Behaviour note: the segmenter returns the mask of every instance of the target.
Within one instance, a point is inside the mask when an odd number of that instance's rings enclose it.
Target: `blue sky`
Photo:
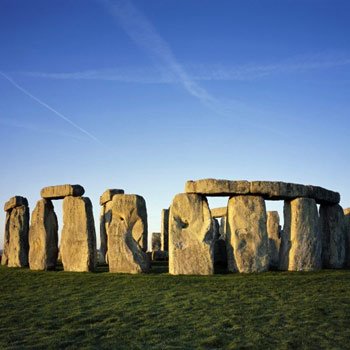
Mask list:
[[[94,206],[95,222],[98,223],[99,195],[107,188],[123,188],[128,193],[136,193],[145,197],[148,207],[150,232],[159,230],[161,209],[169,206],[174,195],[182,191],[186,180],[210,177],[231,179],[276,180],[318,185],[341,192],[343,208],[350,206],[350,191],[346,175],[350,173],[349,157],[350,27],[349,22],[350,2],[337,0],[220,0],[152,0],[116,1],[80,0],[51,1],[0,0],[0,145],[2,152],[2,166],[0,172],[0,202],[4,202],[14,194],[28,197],[32,210],[43,186],[76,182],[83,185]],[[0,247],[3,242],[4,212],[0,216]],[[225,205],[226,199],[209,200],[212,206]],[[268,209],[281,209],[281,203],[267,202]],[[55,202],[56,212],[61,216],[61,202]]]

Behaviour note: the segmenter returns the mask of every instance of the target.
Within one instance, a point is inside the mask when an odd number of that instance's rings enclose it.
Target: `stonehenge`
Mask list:
[[[148,272],[150,267],[150,262],[148,256],[145,251],[147,239],[147,213],[145,201],[142,196],[126,194],[115,194],[112,199],[105,204],[105,213],[104,217],[107,236],[107,249],[109,272],[128,273],[136,274],[134,273]]]
[[[162,209],[160,230],[151,234],[149,252],[147,252],[148,224],[146,202],[142,196],[126,193],[121,189],[108,189],[100,195],[100,250],[96,249],[96,234],[91,200],[83,196],[86,190],[80,185],[62,185],[45,187],[40,191],[41,198],[37,202],[30,219],[28,200],[21,196],[14,196],[5,203],[4,208],[6,213],[3,251],[1,264],[10,267],[28,267],[33,270],[55,270],[60,255],[64,271],[76,272],[94,272],[98,264],[107,264],[109,272],[134,274],[149,272],[151,268],[151,261],[169,259],[169,273],[173,275],[211,275],[219,271],[214,266],[220,266],[229,272],[254,273],[271,270],[294,271],[315,271],[323,268],[338,269],[350,267],[350,208],[344,209],[340,206],[340,194],[321,187],[281,182],[261,181],[238,181],[215,179],[204,179],[196,181],[186,181],[185,192],[175,195],[169,209]],[[266,200],[284,200],[282,229],[278,211],[266,211]],[[63,224],[59,243],[59,229],[53,201],[63,199]],[[207,197],[227,197],[227,205],[219,208],[209,208]]]
[[[28,254],[29,244],[28,240],[29,222],[29,211],[28,202],[26,198],[20,196],[16,196],[11,198],[5,203],[4,208],[6,215],[4,238],[4,243],[3,256],[1,262],[2,265],[6,265],[9,267],[24,267],[28,266]]]
[[[55,269],[58,256],[58,226],[57,217],[54,211],[54,208],[51,200],[47,199],[42,199],[38,201],[36,206],[31,215],[31,222],[29,230],[29,263],[30,269],[37,270],[50,270]]]
[[[228,202],[228,209],[227,218],[228,222],[227,229],[227,240],[228,270],[232,272],[238,271],[246,273],[267,271],[269,264],[268,246],[267,225],[266,226],[267,218],[265,203],[262,197],[249,195],[243,196],[232,196]]]
[[[182,193],[175,196],[170,209],[169,218],[169,273],[176,275],[182,274],[203,275],[209,275],[214,273],[214,256],[213,252],[214,244],[214,234],[211,213],[206,199],[203,195]]]
[[[65,271],[70,271],[83,272],[94,271],[97,262],[96,247],[96,238],[93,214],[92,213],[92,204],[89,198],[85,197],[80,197],[66,196],[63,201],[63,226],[61,238],[60,250],[62,262]]]

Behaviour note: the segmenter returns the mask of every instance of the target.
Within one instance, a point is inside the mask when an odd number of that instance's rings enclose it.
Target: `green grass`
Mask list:
[[[224,274],[207,277],[193,276],[171,276],[164,273],[164,268],[160,264],[149,275],[120,275],[107,273],[103,267],[99,273],[35,272],[26,269],[0,268],[0,349],[31,348],[67,348],[164,349],[234,349],[238,348],[285,349],[305,348],[324,349],[341,349],[350,348],[350,271],[324,271],[316,273],[290,273],[274,272],[247,275],[233,274]]]

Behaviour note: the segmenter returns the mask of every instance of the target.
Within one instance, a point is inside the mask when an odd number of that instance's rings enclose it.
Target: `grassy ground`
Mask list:
[[[98,273],[34,272],[26,269],[0,268],[0,349],[21,348],[99,348],[132,349],[230,349],[240,348],[283,349],[306,348],[323,349],[350,349],[350,271],[324,271],[317,273],[290,273],[272,272],[254,275],[224,274],[209,277],[189,276],[171,276],[161,272],[164,268],[158,265],[152,274],[135,276],[110,274],[102,270]]]

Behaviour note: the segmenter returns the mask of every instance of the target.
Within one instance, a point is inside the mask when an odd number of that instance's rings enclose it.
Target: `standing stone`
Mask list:
[[[105,206],[103,205],[101,206],[100,219],[100,239],[99,262],[103,264],[104,264],[108,261],[107,254],[107,234],[105,224]]]
[[[267,271],[269,262],[268,249],[268,243],[267,228],[266,224],[267,218],[265,202],[261,196],[236,196],[229,199],[228,204],[228,213],[227,217],[228,223],[227,229],[228,259],[228,267],[229,271],[237,271],[246,273]]]
[[[346,251],[345,247],[346,243],[346,224],[342,207],[338,204],[334,205],[326,205],[322,204],[320,207],[320,229],[322,240],[322,263],[324,268],[343,268],[346,264]]]
[[[31,270],[48,270],[55,269],[58,256],[58,224],[56,215],[51,200],[42,199],[37,202],[37,204],[31,216],[31,223],[29,231],[29,265]]]
[[[290,226],[291,222],[291,219],[290,214],[291,216],[290,205],[290,201],[285,201],[284,204],[283,212],[284,218],[284,226],[282,231],[281,232],[281,239],[279,253],[279,270],[286,271],[288,270],[289,264],[289,254],[291,246],[291,236],[290,238],[291,230]]]
[[[152,235],[152,251],[160,251],[161,249],[161,233],[159,232],[153,232]]]
[[[321,237],[319,229],[319,221],[316,203],[314,199],[306,198],[298,198],[291,201],[286,201],[284,209],[285,221],[284,231],[282,236],[285,241],[289,240],[291,242],[285,246],[283,254],[287,255],[282,262],[281,268],[286,266],[284,264],[288,263],[288,270],[293,271],[309,271],[321,269]],[[288,253],[288,246],[290,246]]]
[[[143,251],[144,239],[147,234],[147,213],[145,200],[141,196],[135,195],[115,194],[112,201],[106,202],[105,217],[108,247],[108,260],[110,272],[127,273],[135,273],[148,272],[150,267],[148,255]]]
[[[345,242],[346,260],[346,266],[349,267],[350,267],[350,208],[346,208],[345,210],[344,208],[344,217],[346,234],[345,237]]]
[[[168,242],[169,222],[169,209],[163,209],[161,213],[161,245],[162,243],[161,250],[164,251],[168,251]]]
[[[10,211],[6,211],[5,228],[4,237],[4,241],[3,252],[1,260],[1,265],[7,265],[8,263],[9,246],[10,240]]]
[[[215,241],[214,246],[214,265],[218,265],[220,266],[227,267],[227,260],[226,245],[225,236],[221,234],[219,221],[215,218],[213,218],[213,222],[214,238]]]
[[[204,275],[209,275],[214,273],[214,253],[213,255],[214,241],[211,214],[205,197],[197,194],[179,194],[174,197],[170,210],[169,219],[169,273],[175,275],[183,274]]]
[[[28,267],[28,248],[29,250],[28,241],[29,219],[29,209],[27,205],[22,205],[11,209],[8,224],[8,242],[7,265],[10,267]]]
[[[279,265],[279,256],[280,240],[280,236],[281,226],[279,225],[280,221],[279,215],[277,211],[267,211],[267,229],[268,237],[269,259],[269,267],[273,269],[277,269]]]
[[[63,201],[63,226],[61,240],[60,250],[63,266],[65,271],[79,271],[77,272],[93,271],[96,265],[96,238],[92,206],[90,199],[86,197],[80,197],[66,196]]]

